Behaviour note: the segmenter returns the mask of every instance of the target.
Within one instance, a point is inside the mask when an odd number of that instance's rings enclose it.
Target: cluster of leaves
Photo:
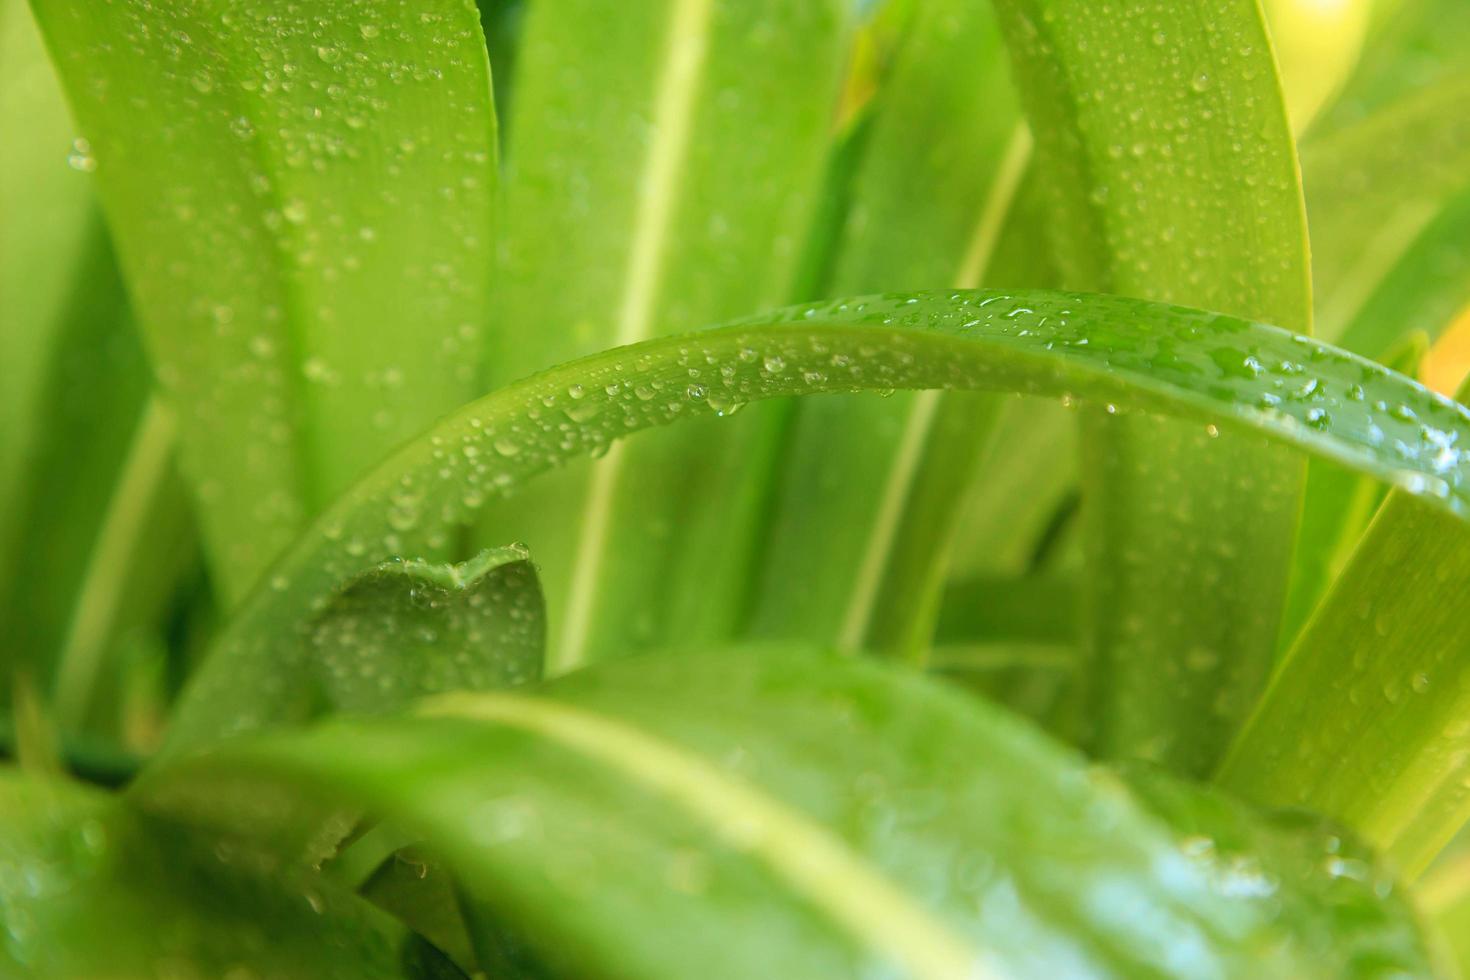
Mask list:
[[[0,972],[25,976],[522,977],[1442,975],[1470,962],[1470,691],[1470,412],[1457,401],[1470,305],[1470,9],[1460,0],[1303,3],[1256,0],[650,0],[609,8],[592,0],[177,0],[0,0],[0,364],[0,680],[12,766],[0,771]]]

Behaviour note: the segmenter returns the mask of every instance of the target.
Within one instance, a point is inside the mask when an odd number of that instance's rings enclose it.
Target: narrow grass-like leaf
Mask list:
[[[367,808],[426,834],[504,926],[519,934],[554,975],[849,977],[877,972],[938,980],[1010,975],[1111,974],[1335,976],[1366,964],[1414,973],[1430,969],[1411,910],[1369,855],[1321,825],[1271,828],[1237,806],[1198,789],[1148,781],[1143,806],[1116,777],[1095,771],[1000,710],[893,667],[779,649],[638,659],[590,668],[533,694],[456,695],[430,702],[421,718],[332,724],[306,733],[234,745],[155,773],[139,790],[145,804],[186,818],[197,799],[246,796],[281,785]],[[1332,874],[1333,856],[1362,870],[1356,878]]]
[[[493,366],[502,382],[577,356],[791,301],[802,245],[817,197],[837,97],[852,5],[844,0],[792,4],[775,0],[662,0],[630,6],[610,21],[601,2],[533,4],[518,57],[514,137],[508,150],[507,217],[497,302],[503,328]],[[536,499],[491,514],[482,541],[524,540],[537,556],[553,611],[549,633],[552,669],[669,640],[728,635],[743,602],[753,546],[767,491],[769,459],[782,412],[766,408],[727,426],[687,428],[613,452],[608,461],[550,480]]]
[[[1372,25],[1357,66],[1332,104],[1319,116],[1307,134],[1309,142],[1352,125],[1423,88],[1464,70],[1464,52],[1470,43],[1470,8],[1457,0],[1394,0],[1371,5],[1376,23]]]
[[[936,625],[935,640],[939,644],[974,643],[993,641],[1017,641],[1075,645],[1079,631],[1078,614],[1080,584],[1075,577],[1052,574],[1039,574],[1012,578],[976,578],[953,580],[945,588],[943,607],[945,611]]]
[[[1425,913],[1437,925],[1439,934],[1447,941],[1448,951],[1463,977],[1470,969],[1470,860],[1463,852],[1450,862],[1427,875],[1415,889],[1416,897]]]
[[[999,4],[1027,111],[1056,199],[1056,249],[1066,285],[1208,306],[1305,330],[1310,320],[1305,225],[1294,148],[1258,3],[1143,1],[1121,9],[1082,0],[1003,0]],[[1205,432],[1152,419],[1113,420],[1099,407],[1084,420],[1083,465],[1087,502],[1089,644],[1095,662],[1096,746],[1103,754],[1155,758],[1190,773],[1207,770],[1264,683],[1273,656],[1302,482],[1302,465],[1273,447],[1207,436]]]
[[[29,779],[11,771],[0,771],[0,858],[7,873],[0,875],[0,919],[6,924],[6,942],[0,945],[0,973],[44,980],[84,977],[209,976],[255,975],[288,978],[394,978],[437,975],[410,965],[405,933],[380,912],[326,880],[291,867],[240,842],[216,841],[135,815],[104,795],[62,782]]]
[[[1470,74],[1459,74],[1416,92],[1367,119],[1309,144],[1302,161],[1312,232],[1314,282],[1317,288],[1318,331],[1324,339],[1364,352],[1384,351],[1400,338],[1391,329],[1404,321],[1398,315],[1379,320],[1375,295],[1421,240],[1426,246],[1445,231],[1440,222],[1470,184],[1470,122],[1461,110],[1470,95]]]
[[[56,635],[53,691],[62,726],[74,731],[85,726],[97,700],[109,656],[129,630],[157,628],[156,618],[169,603],[186,567],[194,558],[195,537],[185,490],[175,465],[175,420],[157,399],[151,398],[144,404],[112,486],[73,595],[64,631]],[[26,554],[42,554],[55,547],[56,535],[31,532]],[[29,581],[15,593],[28,605],[36,597]]]
[[[173,467],[171,438],[157,439],[146,407],[148,374],[109,243],[92,198],[86,142],[78,142],[35,25],[24,2],[7,2],[0,9],[0,142],[8,149],[0,183],[0,358],[5,380],[0,396],[0,630],[11,655],[0,675],[0,697],[7,705],[10,672],[25,669],[46,699],[63,684],[80,691],[118,649],[120,634],[152,634],[182,565],[190,561],[190,520]],[[59,705],[58,723],[74,734],[84,720],[72,705]]]
[[[65,107],[25,2],[8,0],[0,6],[0,139],[7,148],[6,164],[0,174],[0,305],[5,310],[6,328],[0,332],[0,362],[5,365],[6,384],[0,387],[0,556],[10,556],[19,527],[18,510],[28,472],[26,463],[45,421],[40,390],[62,325],[73,268],[83,263],[94,232],[89,193],[81,174],[63,165],[73,137]],[[0,577],[0,592],[8,581]]]
[[[1402,343],[1405,333],[1420,332],[1433,342],[1470,302],[1470,179],[1464,186],[1438,208],[1435,215],[1370,292],[1343,330],[1340,345],[1353,350],[1390,350],[1393,344]]]
[[[1020,398],[1006,404],[995,437],[982,456],[978,474],[969,491],[965,512],[956,531],[951,572],[956,579],[978,576],[1017,576],[1032,571],[1046,536],[1061,513],[1074,503],[1078,484],[1078,452],[1076,415],[1065,405],[1040,399]]]
[[[91,151],[110,223],[163,390],[180,419],[183,460],[194,487],[214,572],[226,602],[237,599],[313,513],[389,447],[476,392],[488,299],[495,146],[488,68],[475,10],[455,0],[405,6],[378,1],[317,11],[281,0],[225,10],[204,1],[159,6],[137,0],[86,8],[53,0],[33,4]]]
[[[1402,373],[1417,377],[1421,338],[1434,339],[1470,299],[1470,176],[1470,131],[1446,116],[1470,93],[1463,79],[1454,76],[1414,96],[1389,105],[1366,120],[1308,143],[1304,157],[1308,205],[1315,242],[1314,265],[1318,333],[1345,347],[1375,357]],[[1344,561],[1381,498],[1350,475],[1313,462],[1309,474],[1287,605],[1280,633],[1284,644],[1294,637]]]
[[[173,750],[265,724],[297,697],[293,687],[308,651],[291,639],[340,583],[399,553],[403,543],[393,525],[410,517],[432,536],[474,516],[490,498],[515,490],[531,477],[581,454],[605,452],[611,442],[637,430],[716,411],[717,403],[830,391],[939,387],[1021,391],[1055,397],[1067,393],[1131,409],[1172,413],[1225,429],[1249,430],[1409,488],[1454,514],[1470,512],[1470,487],[1463,485],[1470,462],[1447,458],[1421,439],[1427,430],[1442,440],[1470,442],[1470,416],[1463,407],[1375,364],[1282,330],[1230,317],[1129,299],[1038,291],[903,294],[790,308],[719,328],[608,351],[531,377],[472,403],[396,453],[318,519],[226,629],[183,700],[173,728]],[[408,516],[399,509],[406,496],[420,508]]]
[[[873,395],[805,400],[798,406],[785,449],[749,625],[751,634],[909,653],[926,637],[959,504],[998,408],[993,397],[925,392],[880,398]],[[973,288],[983,283],[1030,154],[1030,137],[1021,125],[995,15],[987,5],[945,0],[918,3],[895,65],[877,93],[829,292],[839,294],[945,287]]]

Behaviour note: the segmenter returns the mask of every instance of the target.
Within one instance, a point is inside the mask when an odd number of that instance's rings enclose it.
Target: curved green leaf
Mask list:
[[[104,795],[65,783],[28,779],[12,772],[0,772],[0,920],[7,926],[0,948],[0,973],[42,980],[69,980],[79,977],[229,976],[248,974],[284,978],[362,979],[449,975],[421,969],[402,929],[330,881],[284,864],[244,842],[213,840],[136,815]]]
[[[59,0],[37,0],[34,7],[90,148],[103,201],[161,384],[180,421],[183,464],[193,484],[213,570],[227,602],[239,597],[309,518],[385,450],[472,395],[478,388],[480,335],[487,319],[495,145],[488,67],[475,9],[461,0],[435,0],[410,6],[379,1],[316,10],[283,0],[224,10],[214,3],[116,3],[84,8]]]
[[[400,451],[334,505],[282,560],[224,633],[181,702],[170,743],[174,749],[268,724],[293,697],[289,688],[307,652],[290,638],[339,583],[401,552],[405,528],[434,539],[533,476],[580,454],[605,452],[614,440],[639,429],[726,410],[749,400],[826,391],[938,387],[997,389],[1082,397],[1119,407],[1170,413],[1229,429],[1250,430],[1408,488],[1454,514],[1470,512],[1469,461],[1437,447],[1447,439],[1470,445],[1470,411],[1364,359],[1274,328],[1226,316],[1128,299],[1037,291],[980,291],[880,297],[790,308],[736,324],[606,352],[539,374],[470,404]]]
[[[1306,234],[1294,147],[1258,2],[1147,0],[1119,8],[1086,0],[1004,0],[998,4],[1042,165],[1055,199],[1054,243],[1066,285],[1220,309],[1305,330],[1310,322]],[[1148,419],[1117,420],[1096,409],[1083,418],[1084,525],[1090,566],[1086,604],[1096,730],[1092,742],[1104,754],[1153,758],[1190,772],[1206,772],[1263,685],[1273,658],[1303,477],[1302,465],[1269,446],[1208,438],[1201,430]]]
[[[846,977],[874,974],[937,978],[1013,975],[1166,975],[1367,976],[1378,970],[1429,972],[1413,913],[1369,855],[1317,824],[1286,833],[1201,790],[1150,783],[1144,806],[1116,778],[1094,770],[997,709],[911,674],[869,662],[776,651],[639,659],[592,667],[534,694],[455,695],[431,702],[423,718],[329,725],[288,737],[237,743],[155,774],[139,789],[148,806],[187,818],[194,800],[252,794],[281,785],[366,807],[424,833],[495,917],[556,973],[666,977]]]

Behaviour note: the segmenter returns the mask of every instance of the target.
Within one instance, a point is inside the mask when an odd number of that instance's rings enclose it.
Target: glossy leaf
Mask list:
[[[1200,790],[1149,782],[1143,800],[996,709],[910,674],[859,660],[838,660],[781,649],[732,655],[644,658],[588,669],[533,694],[455,695],[431,702],[423,718],[333,724],[284,738],[242,743],[156,773],[141,791],[149,806],[188,817],[194,794],[247,795],[281,784],[362,806],[421,831],[553,973],[654,977],[851,976],[875,972],[937,978],[1061,973],[1328,976],[1429,969],[1411,910],[1368,855],[1322,826],[1269,827],[1239,807]],[[1332,859],[1351,864],[1360,874],[1334,875]]]
[[[1084,0],[1003,0],[998,6],[1016,66],[1019,87],[1055,201],[1054,239],[1065,285],[1205,306],[1305,329],[1310,321],[1305,225],[1294,148],[1259,7],[1256,2],[1140,2],[1121,9]],[[1274,652],[1303,474],[1301,464],[1273,449],[1151,419],[1114,420],[1099,406],[1084,419],[1083,462],[1089,562],[1087,612],[1097,711],[1095,747],[1105,755],[1156,758],[1188,773],[1206,771],[1264,683]]]
[[[1462,852],[1431,876],[1426,876],[1416,890],[1416,894],[1426,915],[1436,923],[1439,933],[1446,942],[1448,954],[1463,975],[1470,966],[1470,863]]]
[[[286,865],[242,842],[217,841],[136,815],[105,795],[66,783],[31,779],[10,771],[0,775],[0,910],[7,931],[0,949],[0,968],[8,975],[33,978],[120,977],[171,975],[225,976],[242,973],[283,978],[376,978],[450,975],[411,965],[408,938],[388,918],[326,880]]]
[[[610,21],[601,2],[533,4],[518,57],[514,137],[508,150],[507,227],[501,250],[495,377],[502,383],[596,350],[660,336],[791,301],[799,270],[800,250],[816,203],[838,91],[852,5],[843,0],[793,4],[771,0],[662,0],[631,6]],[[535,499],[489,515],[481,541],[524,540],[538,557],[552,609],[549,636],[552,670],[662,642],[728,635],[741,608],[782,411],[767,408],[726,426],[697,425],[619,449],[596,467],[579,466],[547,482]]]
[[[1303,161],[1314,240],[1325,243],[1313,251],[1318,330],[1347,348],[1373,356],[1402,372],[1416,377],[1424,339],[1435,339],[1470,298],[1470,185],[1456,167],[1469,164],[1464,133],[1456,134],[1456,123],[1444,123],[1442,109],[1464,98],[1463,81],[1453,79],[1385,108],[1359,124],[1308,144]],[[1284,645],[1290,642],[1344,562],[1382,496],[1349,475],[1314,462],[1310,468],[1286,612],[1281,633]],[[1347,261],[1341,257],[1355,248],[1362,250]]]
[[[1292,568],[1286,609],[1283,615],[1280,646],[1284,651],[1299,633],[1334,580],[1338,577],[1387,493],[1381,484],[1327,462],[1312,461],[1309,466],[1295,556]],[[1423,334],[1411,334],[1404,344],[1379,360],[1386,366],[1411,378],[1420,378],[1420,365],[1429,346]]]
[[[531,477],[581,454],[605,452],[613,441],[636,430],[718,411],[723,406],[763,398],[828,391],[939,387],[1015,390],[1054,396],[1068,393],[1129,409],[1169,412],[1226,429],[1249,430],[1412,489],[1451,513],[1466,513],[1470,490],[1461,483],[1468,464],[1421,442],[1423,432],[1470,441],[1466,409],[1370,362],[1278,329],[1216,314],[1111,297],[1032,291],[1013,294],[981,291],[881,297],[791,308],[724,327],[610,351],[528,378],[467,406],[394,455],[329,510],[281,562],[226,630],[180,705],[171,740],[174,750],[265,724],[296,697],[292,686],[305,651],[290,640],[337,585],[401,551],[397,527],[414,526],[432,540]]]
[[[1381,508],[1344,569],[1296,641],[1251,720],[1232,747],[1217,779],[1249,798],[1273,804],[1305,805],[1337,817],[1389,852],[1412,874],[1420,871],[1470,818],[1470,705],[1466,701],[1467,610],[1459,586],[1470,579],[1470,537],[1462,523],[1424,506],[1408,493],[1393,492]],[[1438,451],[1458,456],[1460,450],[1448,443]]]
[[[180,420],[183,460],[198,502],[211,565],[227,601],[236,599],[311,516],[386,449],[476,392],[489,283],[491,202],[495,193],[494,122],[486,58],[474,8],[455,0],[403,6],[377,1],[314,12],[294,3],[272,2],[223,11],[209,3],[155,5],[137,0],[94,7],[39,0],[34,5],[82,129],[159,379]]]
[[[913,654],[928,634],[957,510],[998,408],[991,397],[926,393],[805,400],[798,405],[786,445],[750,615],[751,634]],[[842,241],[828,289],[833,294],[945,287],[973,288],[984,282],[1030,154],[1031,140],[1020,121],[993,12],[987,5],[951,0],[918,3],[891,69],[877,94],[852,189]]]

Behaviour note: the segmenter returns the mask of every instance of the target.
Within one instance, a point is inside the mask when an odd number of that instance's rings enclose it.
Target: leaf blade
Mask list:
[[[364,726],[341,723],[304,735],[236,746],[154,778],[142,791],[150,807],[188,814],[191,773],[209,780],[208,793],[249,792],[254,780],[323,786],[419,827],[507,927],[525,936],[554,969],[650,976],[850,975],[865,967],[943,978],[1023,972],[1227,971],[1246,962],[1268,973],[1332,973],[1339,954],[1324,936],[1412,969],[1424,956],[1405,902],[1382,903],[1369,883],[1333,880],[1320,861],[1267,860],[1290,901],[1291,914],[1230,882],[1212,880],[1253,845],[1241,845],[1242,827],[1278,841],[1247,812],[1194,789],[1177,788],[1170,806],[1142,808],[1117,779],[1094,771],[996,710],[893,667],[780,649],[642,658],[591,667],[532,696],[508,694],[436,700],[422,717]],[[1220,858],[1189,859],[1170,826],[1178,809],[1222,837]],[[1333,891],[1338,902],[1368,912],[1373,927],[1330,921]],[[1283,844],[1282,851],[1328,847],[1328,834],[1318,829]],[[1114,902],[1095,900],[1078,880],[1090,883],[1141,915],[1119,914]],[[575,840],[577,856],[560,872],[554,856]],[[636,928],[653,915],[662,929]],[[396,778],[381,779],[385,759]]]
[[[512,140],[500,303],[507,326],[497,356],[497,378],[507,381],[598,349],[666,334],[680,323],[707,322],[790,301],[803,231],[815,208],[851,11],[837,0],[801,5],[700,0],[664,0],[642,6],[609,28],[597,3],[550,4],[532,8],[518,65],[516,137]],[[511,504],[479,531],[482,541],[526,540],[538,558],[554,609],[548,643],[554,671],[593,657],[656,645],[672,637],[720,637],[731,631],[744,591],[754,526],[763,507],[768,461],[784,412],[767,406],[717,430],[681,431],[611,452],[607,461],[554,478],[534,505]],[[568,282],[566,264],[583,271]]]
[[[387,3],[315,17],[289,4],[266,4],[222,17],[195,6],[153,11],[127,4],[87,11],[41,0],[34,7],[77,116],[91,143],[102,198],[162,388],[180,418],[183,461],[199,506],[207,551],[227,603],[236,600],[311,515],[384,450],[475,392],[489,281],[488,234],[494,185],[494,123],[487,66],[475,11],[463,3],[440,0],[414,13]]]
[[[427,532],[471,519],[490,499],[579,454],[601,452],[633,427],[650,427],[713,411],[708,397],[641,399],[634,388],[682,392],[691,363],[718,364],[730,397],[744,400],[876,386],[1008,389],[1040,394],[1084,393],[1128,410],[1161,411],[1258,434],[1415,490],[1439,508],[1462,514],[1470,505],[1464,471],[1470,463],[1387,448],[1395,440],[1416,447],[1421,423],[1470,443],[1470,411],[1368,361],[1287,332],[1230,317],[1126,299],[1037,291],[891,296],[792,308],[724,327],[610,351],[529,378],[467,406],[403,449],[332,507],[274,571],[281,588],[261,588],[223,635],[179,708],[171,743],[173,749],[264,724],[284,695],[277,675],[296,669],[296,653],[273,640],[310,616],[313,604],[344,580],[394,555],[401,544],[387,519],[407,491]],[[1284,375],[1240,369],[1250,361],[1289,364]],[[1305,379],[1314,380],[1309,398],[1282,397]],[[514,440],[519,451],[506,455],[493,447],[502,439]],[[780,360],[781,371],[769,370],[767,359]]]
[[[1065,285],[1215,307],[1305,330],[1311,322],[1306,230],[1295,150],[1258,3],[1138,3],[1124,10],[1068,0],[1010,0],[999,5],[1027,110],[1055,200],[1054,242]],[[1089,565],[1087,615],[1096,723],[1093,743],[1102,754],[1162,760],[1187,772],[1206,772],[1266,679],[1274,654],[1303,474],[1301,465],[1270,447],[1208,438],[1198,431],[1151,419],[1118,419],[1093,409],[1083,418],[1084,521]]]

